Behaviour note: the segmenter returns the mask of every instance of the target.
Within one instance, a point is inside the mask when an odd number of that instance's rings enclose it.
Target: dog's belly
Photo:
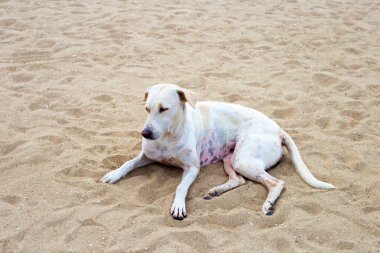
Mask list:
[[[201,166],[205,166],[223,160],[224,157],[233,152],[236,144],[236,140],[227,138],[220,133],[214,130],[209,130],[204,133],[201,141],[200,164]]]

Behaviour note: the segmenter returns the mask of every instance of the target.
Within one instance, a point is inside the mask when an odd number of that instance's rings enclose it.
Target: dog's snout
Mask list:
[[[147,139],[151,139],[149,140],[153,139],[153,134],[151,130],[145,129],[144,129],[141,134],[142,134],[143,137]]]

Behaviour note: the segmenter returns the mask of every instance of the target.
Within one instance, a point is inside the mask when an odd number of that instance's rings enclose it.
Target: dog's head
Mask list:
[[[150,140],[156,140],[165,135],[166,134],[172,134],[175,129],[183,119],[185,115],[186,103],[189,103],[194,109],[197,99],[196,93],[173,84],[158,84],[149,88],[145,93],[145,98],[144,100],[146,103],[145,107],[149,115],[142,132],[143,137]]]
[[[186,107],[186,103],[189,103],[194,109],[197,99],[197,95],[193,92],[173,84],[158,84],[149,88],[145,93],[145,108],[149,114],[143,130],[141,134],[145,139],[152,140],[156,140],[165,135],[166,134],[172,134],[179,122],[184,118]]]

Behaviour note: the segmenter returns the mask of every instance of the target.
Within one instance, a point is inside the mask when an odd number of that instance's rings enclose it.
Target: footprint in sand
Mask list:
[[[365,89],[359,85],[348,81],[344,81],[337,83],[337,84],[334,88],[339,92],[347,96],[356,100],[363,100],[365,97],[365,91],[366,93],[367,89]],[[371,90],[375,88],[371,87],[367,87]]]
[[[322,210],[322,206],[316,203],[310,202],[308,203],[301,203],[295,204],[295,206],[312,215],[314,215],[319,214]]]
[[[338,61],[337,63],[340,67],[344,69],[354,71],[362,68],[365,66],[357,59],[352,58],[354,57],[349,57],[352,59],[347,59],[345,58]]]
[[[330,117],[321,117],[323,118],[319,118],[315,120],[316,125],[317,125],[321,128],[323,129],[329,126],[330,125],[330,121],[331,121]]]
[[[43,39],[36,42],[36,47],[41,48],[49,48],[53,47],[56,43],[52,40],[49,40]]]
[[[55,120],[57,121],[56,122],[61,125],[66,125],[70,122],[64,119],[59,118]]]
[[[319,73],[312,75],[312,82],[316,84],[324,87],[328,87],[335,83],[339,81],[339,79],[331,76],[320,73]]]
[[[263,88],[270,88],[271,86],[271,84],[265,84],[258,82],[245,82],[242,84],[249,86]]]
[[[79,165],[91,167],[97,167],[98,163],[97,161],[85,158],[81,158],[78,163]]]
[[[312,49],[316,49],[322,46],[327,44],[328,43],[328,39],[323,37],[319,37],[321,38],[314,38],[310,40],[303,44],[307,47]]]
[[[373,206],[369,206],[367,207],[361,209],[361,210],[363,214],[367,217],[369,221],[375,225],[375,226],[380,227],[380,207]]]
[[[347,53],[355,55],[360,55],[364,52],[355,48],[350,47],[348,48],[344,48],[344,51]]]
[[[65,225],[67,221],[68,221],[73,217],[74,213],[74,211],[73,210],[68,212],[66,209],[62,209],[64,210],[59,210],[52,213],[51,213],[49,217],[46,217],[45,227],[54,227],[61,226]]]
[[[102,95],[94,97],[91,99],[96,100],[102,102],[109,102],[113,100],[113,98],[111,96],[107,95]]]
[[[303,67],[302,63],[298,62],[300,61],[295,60],[291,60],[284,63],[284,65],[288,68],[292,69],[300,67]],[[287,72],[283,72],[284,75]]]
[[[271,238],[271,243],[277,251],[278,252],[293,252],[295,251],[292,247],[290,242],[289,239],[286,239],[282,237],[274,237],[276,238]]]
[[[65,130],[65,132],[67,132],[69,136],[74,137],[74,136],[77,137],[85,139],[90,139],[97,135],[96,132],[90,131],[87,130],[79,127],[66,127]]]
[[[67,84],[71,83],[74,79],[74,77],[68,77],[64,78],[62,81],[61,80],[59,84]]]
[[[108,238],[109,232],[106,227],[102,225],[97,223],[91,219],[86,219],[80,222],[82,223],[76,228],[73,231],[69,232],[65,239],[65,244],[66,242],[68,248],[74,249],[74,251],[84,251],[90,248],[93,250],[107,247],[108,243]]]
[[[284,101],[276,100],[269,100],[265,103],[272,105],[271,106],[275,108],[272,112],[271,117],[277,119],[284,119],[292,117],[296,112],[294,108],[291,105]]]
[[[205,233],[200,231],[178,231],[174,232],[171,232],[167,237],[172,238],[178,242],[179,242],[186,245],[188,247],[184,247],[186,248],[190,247],[191,248],[197,252],[204,252],[206,248],[207,249],[211,249],[212,248],[208,239]],[[193,243],[196,242],[198,243]]]
[[[337,86],[336,84],[335,88],[336,90],[340,92],[343,92],[350,89],[352,87],[352,83],[345,81],[340,82]]]
[[[51,142],[57,145],[60,144],[65,141],[65,138],[63,138],[59,136],[50,135],[46,135],[46,136],[39,137],[38,140],[46,140]]]
[[[137,171],[129,176],[131,178],[137,175],[139,179],[145,181],[149,180],[150,182],[146,182],[145,184],[140,186],[137,190],[137,199],[146,203],[151,204],[161,199],[166,198],[165,199],[173,193],[173,189],[175,178],[167,176],[168,171],[162,171],[156,172],[151,169],[148,171]],[[148,195],[146,189],[155,189],[155,191],[151,191]],[[180,178],[179,174],[177,178]],[[154,179],[151,182],[150,179]],[[164,175],[165,176],[159,176]]]
[[[271,46],[267,46],[265,45],[263,46],[256,47],[253,49],[263,51],[271,50],[273,48]]]
[[[6,27],[10,26],[15,23],[16,23],[16,19],[0,19],[0,27]]]
[[[315,156],[318,160],[322,160],[325,161],[329,159],[329,155],[327,155],[324,153],[316,151],[312,152],[310,152],[308,153],[308,157],[310,157]]]
[[[353,242],[347,241],[339,241],[337,244],[336,248],[339,250],[350,250],[354,248],[355,244]]]
[[[270,228],[281,225],[282,224],[285,222],[287,215],[283,210],[278,210],[278,212],[275,211],[273,215],[269,217],[264,217],[264,219],[259,219],[258,222],[258,226],[261,228]],[[261,214],[261,207],[260,205],[260,211],[259,211]],[[278,209],[278,204],[276,204],[277,206]]]
[[[49,99],[56,99],[61,97],[65,95],[64,93],[60,91],[56,92],[57,91],[50,91],[52,92],[48,92],[42,95],[45,95],[43,96]]]
[[[105,151],[106,147],[105,145],[93,145],[95,146],[91,146],[91,147],[86,149],[86,151],[90,151],[88,152],[95,154],[93,153],[98,154],[103,153]]]
[[[29,103],[29,108],[32,112],[33,111],[40,109],[47,109],[49,108],[48,101],[49,100],[43,99],[42,98],[37,100],[36,100],[30,104]]]
[[[248,223],[249,223],[250,219],[250,216],[246,210],[247,209],[240,208],[237,208],[227,211],[220,215],[215,215],[211,214],[205,216],[205,219],[207,219],[209,224],[232,229],[236,229],[238,227],[243,226]],[[240,217],[237,220],[236,217]]]
[[[237,94],[234,94],[227,96],[224,98],[226,102],[233,103],[237,101],[243,101],[244,99],[243,97]]]
[[[54,176],[58,179],[77,178],[79,177],[88,178],[97,178],[99,177],[99,173],[94,170],[99,167],[93,164],[97,164],[97,162],[95,161],[84,165],[73,165],[75,166],[65,168],[59,171]]]
[[[18,204],[21,200],[21,198],[17,196],[11,195],[7,195],[3,197],[2,196],[1,200],[9,204],[14,206]]]
[[[32,80],[33,78],[33,76],[29,74],[16,74],[12,75],[12,80],[17,83],[26,82],[28,82]]]
[[[369,90],[375,94],[380,94],[380,86],[378,83],[377,85],[373,84],[374,85],[369,85],[367,86]]]
[[[76,118],[80,118],[86,115],[85,111],[83,109],[79,108],[70,108],[65,110],[67,114]]]
[[[17,148],[18,147],[22,145],[28,141],[22,141],[20,140],[8,145],[2,145],[0,150],[1,154],[1,155],[5,155],[11,152]]]
[[[43,50],[33,50],[31,51],[17,52],[13,54],[12,55],[13,61],[19,63],[27,63],[41,61],[51,60],[51,53],[47,51]]]
[[[275,109],[272,114],[272,117],[276,119],[284,119],[291,118],[295,113],[295,109],[288,107],[290,108],[280,109]]]
[[[364,119],[365,115],[363,115],[364,113],[359,111],[351,110],[345,110],[339,113],[341,114],[339,115],[350,118],[351,120],[350,124],[351,126],[355,126]]]
[[[129,159],[126,156],[122,155],[111,155],[113,156],[108,156],[103,159],[100,166],[103,168],[111,169],[112,168],[116,168],[120,166],[126,161]]]
[[[129,131],[127,132],[127,136],[129,136],[133,138],[141,139],[141,133],[140,131],[132,130],[134,131]]]

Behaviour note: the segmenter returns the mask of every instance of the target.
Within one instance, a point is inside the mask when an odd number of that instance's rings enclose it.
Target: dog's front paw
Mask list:
[[[174,201],[171,208],[171,212],[170,212],[173,218],[177,220],[184,220],[182,219],[186,218],[186,210],[185,203],[184,201],[180,201],[174,200]]]
[[[110,172],[109,172],[102,177],[99,181],[99,182],[108,183],[112,184],[118,181],[123,175],[119,169],[117,169]]]

